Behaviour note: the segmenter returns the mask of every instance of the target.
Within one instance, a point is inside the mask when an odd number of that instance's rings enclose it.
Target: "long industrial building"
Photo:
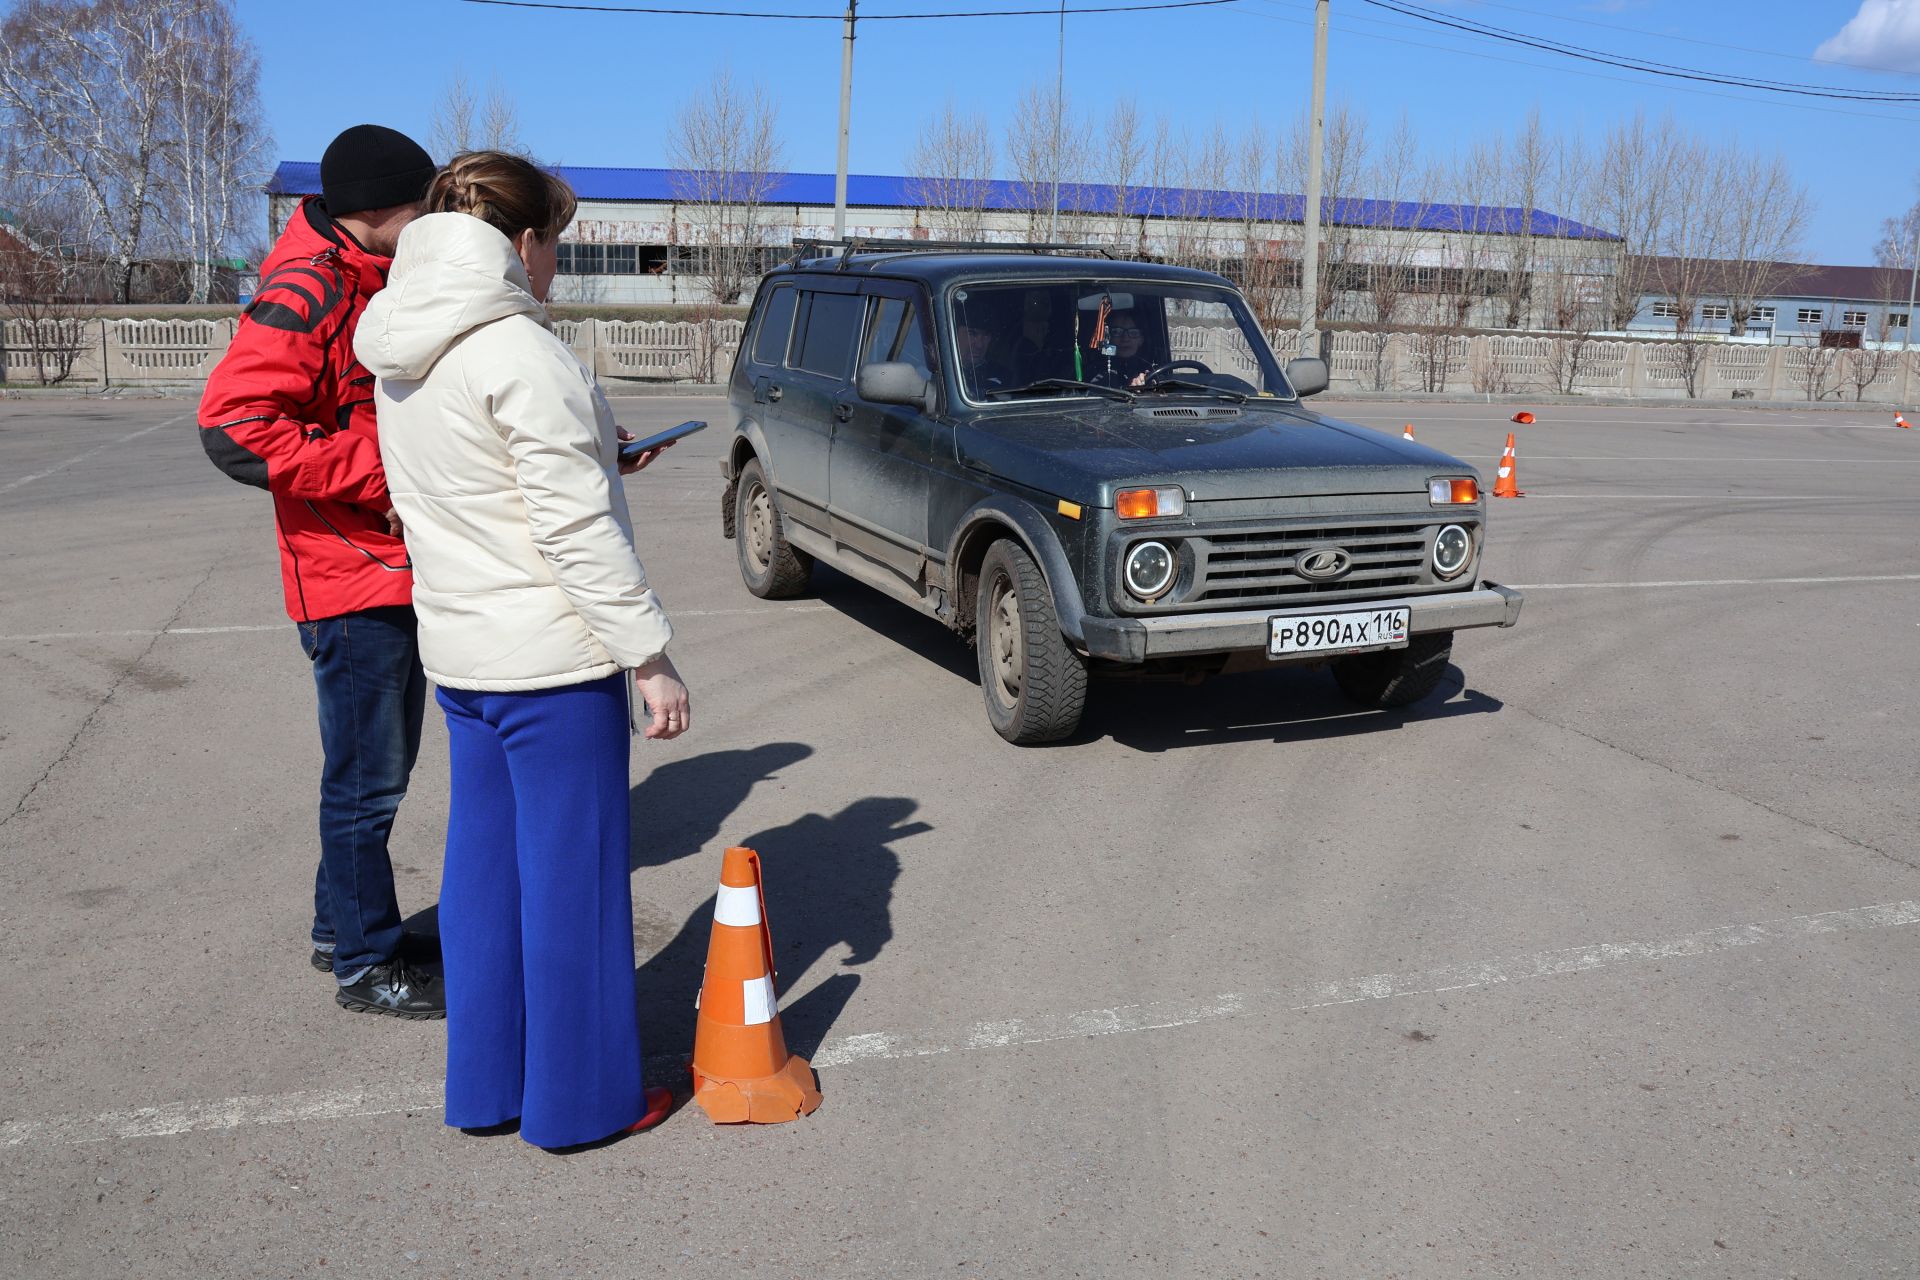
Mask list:
[[[1506,327],[1513,296],[1529,299],[1516,328],[1550,322],[1539,277],[1548,273],[1583,296],[1603,296],[1622,246],[1618,235],[1543,211],[1493,206],[1330,199],[1325,203],[1325,256],[1332,286],[1329,320],[1376,321],[1381,289],[1370,286],[1375,272],[1392,271],[1402,297],[1394,322],[1417,325],[1445,318],[1472,326]],[[1296,195],[1097,184],[1065,184],[1055,219],[1051,190],[1007,181],[965,182],[857,173],[848,179],[848,235],[877,238],[948,238],[964,223],[966,239],[1015,242],[1043,239],[1051,225],[1060,240],[1106,246],[1126,255],[1208,263],[1236,277],[1248,262],[1270,264],[1269,278],[1284,283],[1296,268],[1304,200]],[[602,304],[691,304],[710,300],[701,204],[687,197],[700,186],[672,169],[564,167],[558,169],[582,199],[578,217],[564,238],[556,301]],[[756,219],[759,266],[779,261],[794,241],[833,235],[834,176],[821,173],[771,174]],[[281,162],[269,185],[271,228],[277,233],[301,197],[319,192],[318,163]],[[1509,284],[1514,269],[1527,278]]]

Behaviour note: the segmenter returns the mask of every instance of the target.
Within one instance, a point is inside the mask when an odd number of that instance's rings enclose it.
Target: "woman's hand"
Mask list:
[[[649,740],[670,740],[690,729],[690,710],[689,695],[670,659],[664,655],[633,671],[636,689],[650,713],[652,719],[642,735]]]
[[[663,445],[644,451],[631,462],[623,462],[619,464],[619,472],[623,475],[629,475],[644,469],[677,441],[669,441]],[[617,438],[622,442],[629,442],[638,438],[625,427],[616,427]]]

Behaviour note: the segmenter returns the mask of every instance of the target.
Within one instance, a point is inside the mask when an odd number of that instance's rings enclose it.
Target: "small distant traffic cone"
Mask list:
[[[1901,412],[1897,411],[1894,420],[1894,424],[1897,428],[1906,429],[1911,429],[1910,425]]]
[[[694,1099],[715,1123],[779,1123],[813,1112],[822,1101],[809,1063],[787,1051],[778,1014],[774,983],[773,948],[765,914],[759,857],[749,848],[727,848],[724,857],[708,957],[699,1003],[692,1063]]]
[[[1494,498],[1517,498],[1525,495],[1517,486],[1517,471],[1515,455],[1515,434],[1509,432],[1503,454],[1498,463],[1496,483],[1493,494]]]
[[[1511,419],[1512,422],[1523,425],[1530,425],[1535,423],[1535,416],[1529,411],[1522,411],[1517,412]]]
[[[1416,440],[1411,423],[1404,426],[1402,439],[1410,441]]]

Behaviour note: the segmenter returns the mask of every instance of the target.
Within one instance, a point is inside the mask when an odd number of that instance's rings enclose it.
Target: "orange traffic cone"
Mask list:
[[[1897,411],[1895,416],[1894,425],[1899,428],[1904,429],[1911,429],[1909,424],[1901,412]]]
[[[1403,439],[1410,441],[1416,440],[1411,424],[1407,424],[1403,430]]]
[[[695,1100],[715,1123],[779,1123],[812,1112],[822,1101],[807,1060],[788,1053],[778,1015],[774,984],[773,947],[765,916],[759,855],[747,848],[728,848],[725,853],[704,980],[699,1002],[692,1067]]]
[[[1524,492],[1518,488],[1514,434],[1509,432],[1503,454],[1498,463],[1497,476],[1493,496],[1497,498],[1516,498],[1524,496]]]
[[[1518,411],[1512,418],[1511,421],[1518,424],[1525,425],[1530,425],[1535,423],[1535,416],[1529,411]]]

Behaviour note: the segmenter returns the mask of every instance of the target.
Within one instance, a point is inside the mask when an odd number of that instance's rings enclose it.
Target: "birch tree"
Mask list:
[[[986,213],[996,155],[991,131],[984,115],[961,114],[951,101],[923,126],[909,155],[910,187],[926,215],[928,226],[942,238],[977,241],[986,238]]]

